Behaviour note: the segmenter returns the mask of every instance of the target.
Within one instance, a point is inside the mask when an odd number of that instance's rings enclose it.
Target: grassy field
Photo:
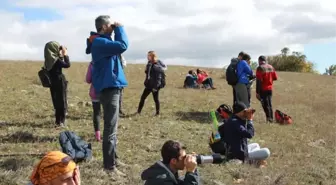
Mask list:
[[[255,118],[256,136],[252,139],[263,147],[269,147],[272,156],[268,160],[268,167],[259,169],[248,166],[238,166],[233,164],[217,165],[203,165],[200,169],[203,185],[234,184],[238,183],[246,185],[297,185],[301,184],[324,185],[335,185],[335,170],[335,77],[306,74],[278,72],[279,79],[275,84],[275,90],[273,98],[274,109],[280,109],[293,117],[294,124],[289,126],[271,125],[265,124],[264,114],[260,104],[256,101],[254,88],[252,96],[252,106],[257,109]],[[176,139],[187,145],[189,152],[193,151],[204,154],[211,153],[207,143],[211,128],[208,111],[223,103],[232,103],[232,91],[223,78],[223,71],[219,69],[208,69],[217,88],[216,90],[186,90],[182,88],[184,77],[190,67],[170,66],[167,72],[167,87],[160,92],[160,97],[162,104],[162,117],[152,117],[155,112],[153,98],[149,96],[145,105],[142,116],[124,118],[119,121],[119,155],[123,161],[132,166],[121,170],[128,173],[128,178],[113,178],[104,173],[102,169],[102,157],[101,144],[95,141],[91,118],[92,108],[86,103],[91,101],[88,95],[89,85],[83,82],[87,67],[87,63],[74,63],[69,70],[64,70],[69,83],[69,116],[67,120],[68,128],[93,144],[94,160],[90,162],[81,164],[82,185],[103,185],[107,184],[124,185],[131,185],[143,184],[140,178],[140,172],[160,158],[160,149],[165,140]],[[49,89],[44,88],[40,85],[37,73],[42,64],[31,62],[20,63],[0,62],[0,155],[11,154],[13,155],[0,158],[0,185],[25,184],[39,158],[31,155],[52,150],[59,150],[58,137],[60,131],[53,128],[54,119]],[[144,65],[129,65],[126,69],[127,77],[130,85],[125,90],[123,106],[129,115],[135,112],[143,89]]]

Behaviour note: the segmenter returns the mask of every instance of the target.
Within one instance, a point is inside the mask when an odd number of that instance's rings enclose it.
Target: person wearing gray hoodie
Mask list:
[[[191,154],[186,154],[185,148],[179,142],[170,140],[166,141],[161,150],[162,160],[157,162],[142,172],[141,176],[142,180],[146,180],[144,185],[160,185],[158,184],[167,185],[199,185],[199,175],[196,167],[197,167],[196,157]],[[178,170],[185,170],[187,171],[185,175],[184,180],[178,176]]]

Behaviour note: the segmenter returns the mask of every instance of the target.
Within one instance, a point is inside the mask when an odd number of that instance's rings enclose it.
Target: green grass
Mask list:
[[[244,179],[240,184],[249,185],[282,185],[317,184],[330,185],[335,184],[335,77],[298,73],[279,73],[279,78],[274,87],[273,105],[275,109],[279,109],[293,117],[294,124],[289,126],[271,125],[265,124],[264,114],[260,104],[255,100],[254,88],[252,96],[252,106],[257,109],[255,118],[256,136],[252,139],[263,147],[268,147],[271,151],[271,156],[268,160],[268,167],[260,169],[247,166],[238,166],[233,164],[217,165],[204,165],[200,167],[203,184],[212,185],[222,183],[227,184],[235,184],[235,179]],[[211,128],[208,111],[217,108],[221,103],[232,103],[232,90],[222,77],[223,71],[219,69],[208,69],[217,88],[216,90],[186,90],[182,88],[184,77],[190,67],[170,66],[167,72],[167,86],[160,93],[163,115],[159,118],[153,117],[154,112],[154,103],[150,95],[147,100],[142,116],[120,119],[118,134],[119,141],[118,148],[121,159],[132,166],[121,170],[129,174],[127,178],[113,178],[104,173],[102,169],[102,157],[101,144],[94,141],[94,134],[91,118],[92,108],[84,104],[91,101],[88,94],[89,86],[84,81],[87,64],[83,63],[76,63],[68,70],[64,70],[69,83],[69,117],[67,121],[68,127],[93,145],[94,160],[87,163],[80,164],[81,170],[82,184],[113,184],[117,185],[128,184],[143,184],[140,178],[141,172],[151,164],[160,159],[160,148],[167,139],[177,139],[187,145],[189,152],[193,151],[204,154],[211,153],[207,143]],[[58,137],[60,131],[53,128],[54,119],[49,89],[44,88],[40,85],[37,73],[42,63],[27,62],[23,63],[1,62],[0,70],[0,155],[8,155],[0,157],[0,184],[10,185],[27,183],[30,174],[39,157],[34,155],[52,150],[59,150]],[[130,85],[125,90],[123,106],[127,114],[135,113],[143,89],[144,65],[129,65],[126,69],[127,77]]]

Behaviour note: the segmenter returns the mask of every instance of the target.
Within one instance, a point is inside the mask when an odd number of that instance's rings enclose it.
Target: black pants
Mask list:
[[[51,80],[51,89],[50,87],[51,96],[55,113],[55,119],[56,119],[55,123],[58,125],[65,122],[65,114],[67,110],[67,85],[68,83],[65,78],[64,75],[57,75],[59,76],[54,76]]]
[[[143,107],[146,99],[151,92],[153,94],[153,98],[155,102],[156,110],[156,114],[159,114],[160,113],[160,109],[159,94],[159,90],[158,90],[154,92],[153,91],[152,89],[145,88],[142,95],[139,103],[138,110],[138,111],[136,112],[141,113]]]
[[[232,86],[233,94],[233,102],[232,106],[236,103],[237,99],[236,95],[235,88],[236,87]]]
[[[201,83],[206,86],[209,85],[212,89],[214,87],[213,84],[212,78],[208,77],[210,78],[208,78]]]
[[[100,131],[100,123],[101,107],[101,103],[99,102],[92,102],[93,110],[93,118],[94,130],[96,131]]]
[[[269,120],[273,120],[273,116],[272,101],[272,90],[267,90],[269,91],[261,91],[260,95],[262,106],[266,115],[266,118],[269,122]]]

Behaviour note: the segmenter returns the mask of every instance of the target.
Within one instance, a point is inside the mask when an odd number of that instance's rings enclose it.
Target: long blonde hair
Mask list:
[[[154,52],[156,51],[149,51],[148,54],[150,54],[155,62],[156,61],[158,60],[158,57],[156,53]]]

